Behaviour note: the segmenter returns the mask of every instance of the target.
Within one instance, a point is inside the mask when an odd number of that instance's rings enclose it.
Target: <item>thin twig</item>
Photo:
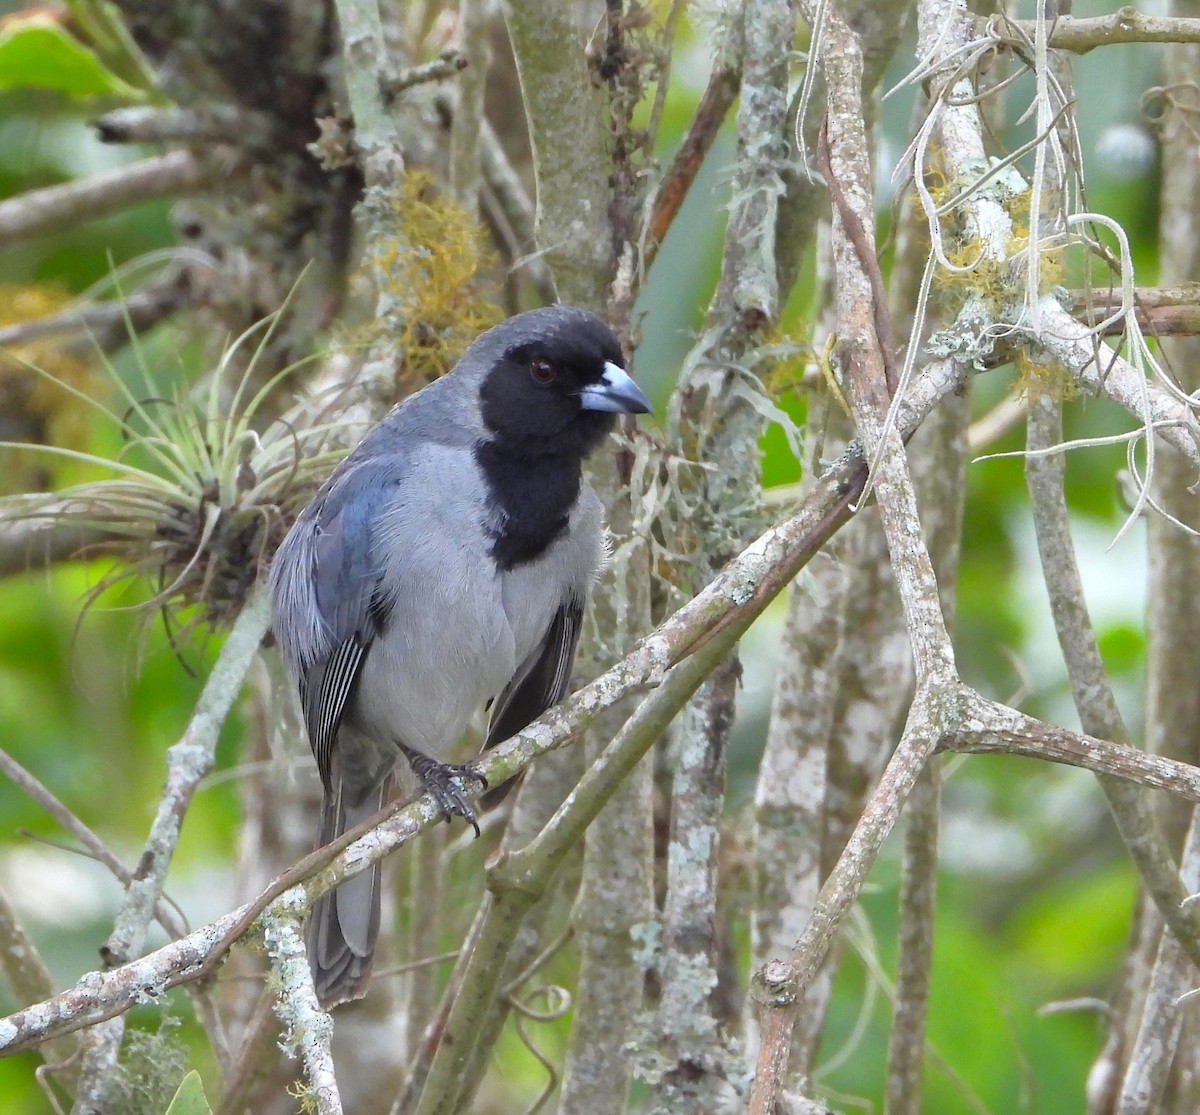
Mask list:
[[[478,210],[479,192],[482,179],[480,134],[480,127],[484,119],[484,93],[491,61],[489,5],[482,0],[461,0],[458,6],[456,37],[464,58],[470,61],[457,84],[449,147],[449,183],[456,199],[468,214],[475,215]]]
[[[722,58],[714,69],[684,138],[658,188],[648,224],[643,254],[644,267],[649,267],[686,197],[739,92],[741,79],[740,52],[736,52],[732,63]]]
[[[1177,937],[1162,934],[1142,1009],[1138,1031],[1126,1059],[1126,1069],[1115,1110],[1118,1115],[1135,1115],[1160,1109],[1178,1052],[1186,1008],[1182,997],[1195,989],[1197,966],[1189,959]],[[1181,858],[1182,887],[1194,894],[1200,890],[1200,810],[1195,810]]]
[[[900,888],[899,948],[893,1010],[888,1040],[885,1108],[888,1115],[916,1115],[920,1112],[926,1040],[926,1020],[932,967],[937,878],[941,767],[931,761],[920,774],[907,803],[903,866]]]
[[[484,178],[520,244],[523,255],[513,263],[513,268],[526,270],[544,301],[553,302],[557,297],[552,276],[545,261],[535,250],[535,209],[518,174],[511,164],[500,140],[490,123],[485,118],[480,124],[479,139],[481,163]]]
[[[91,857],[108,869],[123,886],[128,886],[133,877],[133,872],[126,868],[98,835],[80,819],[35,776],[6,752],[0,748],[0,772],[43,808],[62,828],[76,839]],[[188,933],[187,926],[175,907],[160,899],[154,906],[154,915],[168,935],[176,939]]]
[[[407,68],[393,77],[383,79],[381,85],[384,96],[389,99],[393,98],[403,91],[416,85],[450,78],[467,68],[470,63],[468,56],[458,49],[447,49],[441,53],[437,59]]]
[[[274,1011],[275,991],[269,986],[264,988],[238,1041],[238,1054],[224,1078],[224,1090],[216,1110],[217,1115],[243,1115],[253,1097],[254,1090],[271,1063],[271,1056],[278,1046],[280,1026]]]

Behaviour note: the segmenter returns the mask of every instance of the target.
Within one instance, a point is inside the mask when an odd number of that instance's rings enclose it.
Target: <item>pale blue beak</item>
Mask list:
[[[653,413],[650,402],[628,373],[614,363],[605,362],[604,372],[599,381],[582,389],[579,394],[582,409],[614,413],[634,414]]]

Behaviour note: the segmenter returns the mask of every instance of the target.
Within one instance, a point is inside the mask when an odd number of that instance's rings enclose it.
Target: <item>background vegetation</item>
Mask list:
[[[753,54],[770,3],[513,4],[508,20],[526,67],[523,98],[503,14],[489,3],[244,3],[236,16],[207,5],[76,2],[12,11],[0,25],[0,197],[0,396],[0,436],[154,468],[145,440],[157,430],[184,443],[172,495],[139,514],[116,497],[79,509],[24,497],[109,478],[99,461],[0,448],[0,740],[13,777],[27,771],[132,870],[160,807],[167,749],[184,735],[229,626],[289,517],[360,423],[445,368],[487,322],[551,295],[609,309],[660,416],[600,470],[619,549],[598,613],[579,681],[610,664],[769,524],[789,516],[852,433],[820,365],[836,321],[827,192],[803,178],[793,136],[811,36],[804,18],[774,43],[778,59]],[[913,682],[883,534],[870,509],[745,634],[737,668],[722,666],[689,715],[737,710],[730,734],[676,726],[606,816],[652,850],[615,936],[633,971],[612,974],[625,1015],[616,1033],[587,991],[598,868],[572,849],[517,953],[525,964],[551,950],[511,994],[516,1006],[483,1070],[444,1110],[527,1111],[543,1094],[575,1111],[741,1109],[758,1042],[748,983],[774,941],[794,943],[805,921],[771,925],[759,848],[771,797],[758,772],[769,731],[824,716],[830,742],[819,821],[793,801],[786,855],[826,877],[899,736]],[[1186,1004],[1164,1021],[1148,1007],[1162,930],[1092,772],[1012,755],[942,759],[935,908],[926,908],[928,1021],[896,1008],[903,834],[887,841],[804,1004],[784,1101],[790,1110],[967,1111],[1195,1111],[1196,1025]],[[961,528],[925,530],[950,605],[958,676],[984,696],[1075,731],[1081,720],[1047,597],[1023,460],[975,457],[1024,449],[1026,405],[1063,398],[1064,439],[1102,439],[1138,424],[1071,372],[1042,376],[1019,345],[975,361],[966,403],[914,452],[925,504],[963,505]],[[1039,62],[1015,31],[963,73],[981,89],[1015,78],[984,105],[991,154],[1016,151],[1069,119],[1082,165],[1046,172],[1046,236],[1083,180],[1087,207],[1124,227],[1139,287],[1179,287],[1191,264],[1159,255],[1194,231],[1196,194],[1168,175],[1167,139],[1197,154],[1197,55],[1132,32],[1126,42]],[[234,952],[200,1007],[178,988],[129,1010],[122,1049],[72,1038],[0,1061],[4,1111],[163,1111],[192,1067],[214,1111],[334,1110],[298,1037],[268,1009],[286,973],[256,946]],[[1074,449],[1065,458],[1070,527],[1104,673],[1133,742],[1194,762],[1197,720],[1171,714],[1163,691],[1189,701],[1192,642],[1173,642],[1147,602],[1147,584],[1183,628],[1191,609],[1163,569],[1196,561],[1194,538],[1153,545],[1123,442]],[[309,850],[316,811],[311,764],[268,649],[250,671],[187,810],[165,887],[182,923],[196,928],[237,907]],[[339,1014],[333,1052],[347,1111],[407,1110],[404,1089],[502,834],[496,817],[478,843],[438,826],[387,861],[396,892],[390,964],[442,956],[413,974],[378,974],[370,999]],[[128,909],[122,885],[48,810],[45,794],[0,778],[0,904],[4,1014],[77,983]],[[840,5],[866,48],[878,242],[902,359],[929,240],[910,180],[892,177],[945,74],[901,80],[930,55],[930,24],[985,30],[952,4]],[[784,188],[775,202],[812,235],[769,224],[778,297],[758,322],[739,315],[730,247],[754,184],[746,131],[730,94],[707,129],[695,122],[745,66],[782,67],[787,117],[768,138]],[[697,990],[669,972],[673,901],[688,900],[668,861],[691,795],[719,804],[706,919],[698,952],[719,982]],[[579,1034],[594,1008],[624,1082],[581,1100]],[[1047,245],[1048,288],[1109,290],[1112,275],[1063,239]],[[945,329],[987,281],[979,271],[935,277],[924,338]],[[527,814],[544,817],[579,770],[576,746],[522,790]],[[1137,1092],[1139,1018],[1168,1042],[1157,1084]],[[579,84],[586,124],[540,118],[555,79]],[[346,50],[367,77],[390,76],[392,93],[347,84],[339,26],[347,43],[386,44],[386,59]],[[707,741],[715,771],[701,787],[671,784],[690,741]],[[898,1086],[895,1025],[910,1026],[925,1084]],[[718,1028],[684,1035],[662,1016],[691,993]],[[938,138],[923,168],[940,204],[959,186]],[[1178,855],[1189,817],[1157,796],[1146,805]],[[560,173],[595,210],[563,234]],[[807,693],[823,653],[837,658],[838,701]],[[217,454],[217,423],[262,390],[260,404]],[[1176,516],[1193,477],[1186,462],[1160,480]],[[59,182],[86,186],[49,220],[36,207]],[[979,245],[953,212],[942,231],[969,260]],[[693,182],[673,159],[699,135],[707,151]],[[1075,94],[1037,117],[1051,71]],[[819,82],[810,97],[809,167],[827,94]],[[154,925],[124,960],[164,944],[171,932]],[[1188,348],[1162,358],[1189,391]],[[657,191],[664,180],[687,189],[676,214]],[[622,718],[601,722],[585,746],[592,757]],[[969,435],[968,465],[936,453]],[[540,151],[538,220],[527,114]],[[725,486],[679,463],[709,460]],[[605,153],[606,174],[587,177],[591,149]],[[299,1059],[274,1056],[281,1025]],[[1196,985],[1186,960],[1165,987]],[[1159,680],[1148,696],[1147,659],[1159,654]],[[352,21],[381,16],[382,39]],[[108,582],[140,562],[151,576]],[[128,192],[92,188],[108,173]],[[703,370],[747,369],[714,382]],[[743,87],[772,79],[746,68]],[[658,249],[652,220],[670,223]]]

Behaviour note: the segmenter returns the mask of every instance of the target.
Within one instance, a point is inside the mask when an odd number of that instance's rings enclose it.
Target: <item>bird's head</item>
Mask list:
[[[511,450],[534,454],[566,452],[586,455],[612,428],[618,414],[650,413],[650,402],[625,370],[619,342],[610,328],[595,314],[564,306],[554,306],[519,314],[486,333],[477,342],[489,364],[480,386],[482,420],[495,442]]]

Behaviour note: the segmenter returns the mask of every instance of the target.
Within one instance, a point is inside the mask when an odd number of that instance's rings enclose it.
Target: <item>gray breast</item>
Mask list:
[[[585,484],[568,529],[538,560],[502,573],[490,556],[492,508],[486,496],[486,486],[473,460],[467,468],[461,448],[432,444],[422,448],[402,488],[379,513],[374,563],[391,591],[391,610],[384,630],[370,648],[347,726],[375,739],[405,745],[440,759],[460,739],[472,715],[487,700],[497,695],[539,645],[558,607],[571,596],[583,599],[602,557],[601,513],[597,496]],[[459,484],[446,484],[446,476],[460,477]]]

